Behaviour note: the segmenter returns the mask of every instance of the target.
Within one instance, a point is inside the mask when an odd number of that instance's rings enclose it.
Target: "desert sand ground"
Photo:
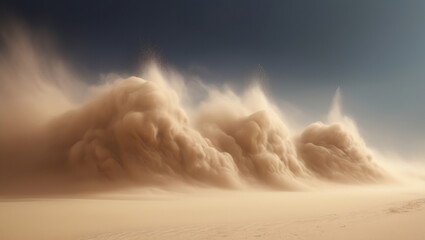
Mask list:
[[[108,239],[384,239],[425,239],[425,186],[412,188],[400,187],[378,187],[347,187],[335,189],[295,192],[267,191],[256,190],[244,191],[208,190],[187,190],[175,192],[151,189],[147,190],[128,190],[121,192],[94,194],[82,196],[48,197],[16,199],[2,198],[0,204],[0,239],[10,240],[31,239],[79,239],[83,240]]]

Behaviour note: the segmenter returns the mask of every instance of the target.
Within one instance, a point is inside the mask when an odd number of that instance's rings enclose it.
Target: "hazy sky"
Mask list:
[[[339,0],[285,1],[128,1],[16,1],[2,2],[0,13],[4,16],[11,15],[25,20],[29,26],[46,28],[54,35],[64,58],[68,59],[78,71],[92,81],[101,73],[115,72],[130,73],[136,70],[140,60],[147,50],[154,50],[168,63],[183,71],[200,75],[205,81],[221,83],[231,81],[236,84],[248,84],[251,76],[256,73],[259,63],[267,75],[267,86],[278,104],[284,99],[303,111],[303,118],[315,121],[326,114],[337,86],[341,87],[344,111],[356,120],[369,145],[392,150],[408,155],[412,152],[425,153],[424,125],[425,121],[425,45],[425,1],[393,0],[343,1]]]

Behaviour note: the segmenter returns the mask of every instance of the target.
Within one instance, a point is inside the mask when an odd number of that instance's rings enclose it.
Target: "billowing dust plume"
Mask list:
[[[152,62],[146,65],[141,77],[120,78],[92,87],[78,80],[66,70],[63,63],[49,49],[35,46],[33,37],[18,28],[12,28],[3,33],[4,48],[1,53],[0,64],[0,173],[1,187],[33,184],[39,186],[69,184],[74,185],[89,182],[104,184],[125,181],[141,185],[159,185],[179,183],[237,188],[249,186],[265,186],[286,189],[298,189],[319,182],[363,183],[384,181],[389,178],[388,173],[374,163],[373,159],[352,121],[340,113],[338,89],[327,123],[315,122],[300,133],[290,131],[281,112],[267,98],[258,84],[250,87],[242,94],[237,94],[231,90],[207,86],[192,89],[185,84],[185,77],[173,70]],[[190,97],[196,95],[206,95],[199,101]]]

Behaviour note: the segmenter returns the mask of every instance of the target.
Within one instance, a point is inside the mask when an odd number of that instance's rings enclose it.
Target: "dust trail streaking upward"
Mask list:
[[[124,181],[145,185],[164,185],[176,182],[227,187],[265,186],[286,189],[298,189],[319,182],[329,181],[351,183],[384,181],[390,177],[384,170],[375,164],[353,121],[341,115],[339,104],[340,93],[338,89],[327,123],[315,122],[300,133],[290,132],[290,127],[286,125],[279,110],[267,99],[259,85],[253,85],[240,95],[230,90],[204,86],[207,95],[200,103],[189,106],[182,101],[190,101],[189,93],[200,89],[187,89],[183,75],[152,62],[146,65],[143,72],[144,78],[134,77],[119,79],[96,86],[87,86],[72,77],[50,52],[39,51],[24,32],[18,31],[7,35],[6,47],[2,52],[0,69],[1,83],[1,97],[0,175],[3,182],[22,184],[40,181],[39,185],[78,184],[95,181],[99,184]],[[93,92],[87,102],[77,103],[71,98],[79,91]]]

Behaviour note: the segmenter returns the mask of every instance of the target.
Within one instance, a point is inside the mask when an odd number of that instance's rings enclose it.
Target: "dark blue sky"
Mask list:
[[[423,93],[425,89],[425,1],[394,0],[344,1],[339,0],[309,1],[296,0],[292,1],[123,1],[15,1],[1,3],[2,14],[18,16],[26,21],[30,26],[45,27],[54,34],[64,57],[89,79],[93,79],[101,73],[116,72],[135,72],[147,50],[156,52],[166,62],[184,71],[198,74],[207,81],[219,83],[229,81],[239,84],[247,84],[250,76],[256,72],[260,63],[268,76],[268,87],[278,103],[282,98],[303,110],[305,119],[314,120],[325,115],[337,86],[341,86],[345,111],[355,118],[367,140],[374,146],[389,148],[404,154],[424,148],[425,97]]]

